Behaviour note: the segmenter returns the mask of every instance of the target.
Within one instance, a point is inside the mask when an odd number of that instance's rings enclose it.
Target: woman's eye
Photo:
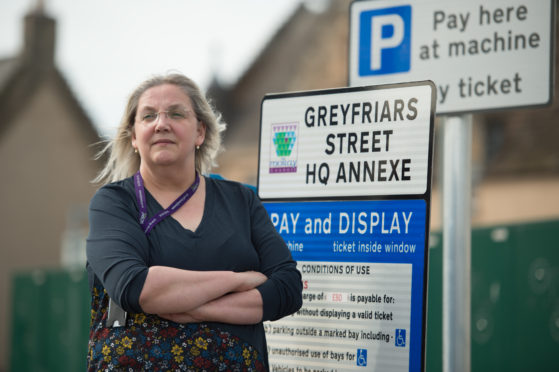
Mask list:
[[[155,119],[156,118],[156,114],[152,113],[147,113],[142,116],[142,120],[147,121],[151,121]]]
[[[185,114],[179,111],[171,111],[170,113],[170,117],[173,119],[181,120],[185,118]]]

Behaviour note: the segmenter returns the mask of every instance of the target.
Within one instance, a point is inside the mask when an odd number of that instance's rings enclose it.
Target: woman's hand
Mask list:
[[[162,318],[181,322],[220,321],[229,320],[227,313],[236,320],[248,324],[261,317],[262,309],[262,302],[260,294],[255,288],[265,282],[267,278],[264,274],[254,271],[241,272],[225,271],[192,271],[160,266],[151,266],[140,296],[140,304],[144,312],[152,314],[163,314]],[[245,315],[240,310],[233,315],[228,307],[240,305],[250,307],[250,312]],[[248,296],[232,296],[245,294]]]
[[[178,323],[184,324],[189,323],[199,323],[203,321],[218,321],[236,324],[252,324],[257,322],[261,319],[262,313],[262,307],[261,298],[258,292],[254,289],[264,283],[268,278],[260,272],[252,271],[243,272],[235,273],[236,279],[240,284],[231,293],[210,301],[198,307],[182,313],[175,313],[157,314],[162,318]]]
[[[180,314],[191,311],[211,301],[219,298],[229,293],[241,293],[255,288],[267,280],[266,276],[258,272],[251,271],[247,272],[219,271],[193,271],[161,266],[151,266],[149,270],[139,300],[140,306],[144,312],[152,314]]]
[[[235,292],[242,292],[247,291],[253,289],[266,282],[267,278],[264,274],[254,271],[249,271],[245,272],[236,273],[241,277],[241,284],[236,288]]]
[[[186,312],[180,313],[158,314],[162,318],[178,323],[182,323],[219,322],[231,324],[256,324],[262,320],[263,308],[262,298],[258,290],[254,289],[241,292],[233,292]]]

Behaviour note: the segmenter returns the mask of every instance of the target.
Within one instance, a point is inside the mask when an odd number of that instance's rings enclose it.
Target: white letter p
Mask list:
[[[402,42],[404,35],[404,21],[398,14],[391,14],[389,15],[376,16],[371,19],[371,70],[377,70],[381,69],[381,57],[382,49],[386,49],[396,47]],[[382,30],[384,26],[388,26],[392,25],[394,31],[391,37],[386,38],[382,38]]]

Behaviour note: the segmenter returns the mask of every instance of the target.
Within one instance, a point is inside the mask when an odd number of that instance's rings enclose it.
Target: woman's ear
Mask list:
[[[131,128],[130,129],[131,143],[134,149],[137,150],[136,143],[136,137],[134,128],[133,127]]]
[[[206,130],[206,125],[201,121],[199,121],[198,124],[197,131],[198,135],[196,141],[196,145],[200,146],[204,143]]]

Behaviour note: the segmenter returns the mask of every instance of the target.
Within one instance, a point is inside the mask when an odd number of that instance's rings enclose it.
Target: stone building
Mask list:
[[[98,170],[94,157],[95,149],[91,146],[100,140],[97,132],[69,87],[63,75],[54,64],[56,23],[39,8],[25,16],[24,22],[24,43],[21,53],[16,57],[0,60],[0,166],[1,173],[0,192],[0,203],[2,210],[0,233],[2,240],[0,251],[0,370],[7,368],[10,345],[9,339],[11,311],[10,277],[14,272],[38,268],[59,267],[64,264],[79,260],[74,255],[81,255],[87,230],[87,205],[96,188],[90,183]]]

